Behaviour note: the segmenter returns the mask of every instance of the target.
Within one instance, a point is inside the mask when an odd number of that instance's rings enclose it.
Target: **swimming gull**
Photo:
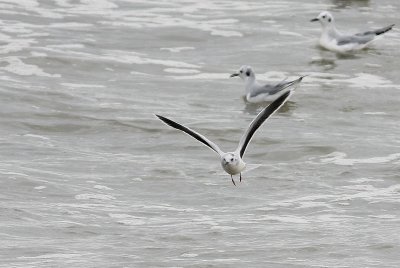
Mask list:
[[[236,73],[232,73],[230,77],[234,77],[238,76],[245,81],[245,96],[247,101],[251,103],[256,103],[270,101],[274,100],[283,93],[287,91],[291,86],[295,86],[300,83],[304,76],[292,81],[288,81],[284,80],[277,83],[261,83],[256,80],[255,72],[253,71],[252,67],[247,65],[243,65]]]
[[[322,32],[321,36],[319,40],[319,44],[323,47],[334,52],[343,53],[355,51],[363,49],[377,39],[377,37],[389,31],[393,28],[394,24],[379,29],[362,32],[352,35],[346,35],[342,34],[336,29],[335,25],[335,21],[333,15],[327,11],[323,11],[315,18],[310,20],[313,22],[318,20],[322,26]]]

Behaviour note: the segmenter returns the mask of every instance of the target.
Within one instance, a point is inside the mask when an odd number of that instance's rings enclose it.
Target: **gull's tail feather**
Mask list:
[[[287,78],[286,78],[282,81],[275,85],[275,88],[269,91],[269,95],[273,95],[286,89],[289,87],[294,86],[293,90],[296,89],[297,86],[302,80],[305,76],[309,76],[307,75],[306,75],[294,80],[286,82]]]
[[[305,75],[300,77],[299,78],[292,81],[287,82],[284,84],[283,84],[281,89],[280,90],[280,91],[287,88],[291,86],[294,86],[293,90],[295,90],[296,89],[298,84],[301,82],[304,77],[308,76],[309,75]]]

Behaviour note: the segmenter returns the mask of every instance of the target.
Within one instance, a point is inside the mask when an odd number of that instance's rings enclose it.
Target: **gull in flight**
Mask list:
[[[224,152],[214,143],[201,134],[167,118],[159,115],[155,115],[166,124],[170,126],[186,133],[210,148],[219,155],[222,167],[227,173],[231,175],[232,183],[236,186],[233,176],[234,175],[240,174],[240,182],[242,179],[241,172],[245,169],[246,165],[242,158],[248,145],[257,129],[273,114],[287,101],[292,93],[292,91],[288,91],[262,110],[250,124],[248,128],[241,138],[235,151],[231,152]]]
[[[311,22],[319,21],[322,26],[322,33],[319,42],[321,46],[327,49],[335,52],[344,53],[363,49],[364,48],[377,39],[377,37],[387,32],[393,28],[394,24],[378,29],[355,34],[353,35],[344,35],[339,32],[336,28],[334,19],[331,13],[325,11],[320,13],[317,17],[311,20]]]
[[[265,84],[259,83],[256,79],[255,74],[251,66],[243,65],[236,73],[232,73],[230,77],[234,77],[238,76],[245,81],[245,96],[247,101],[251,103],[257,103],[262,102],[271,101],[277,98],[278,96],[287,91],[287,89],[291,86],[295,86],[300,83],[304,76],[292,81],[288,82],[284,80],[280,82],[273,84]]]

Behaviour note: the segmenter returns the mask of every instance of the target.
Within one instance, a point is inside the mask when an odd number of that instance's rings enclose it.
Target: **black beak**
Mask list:
[[[238,73],[234,73],[230,75],[231,79],[233,77],[239,76],[239,74]]]
[[[309,21],[313,22],[318,21],[320,20],[318,18],[314,18]]]

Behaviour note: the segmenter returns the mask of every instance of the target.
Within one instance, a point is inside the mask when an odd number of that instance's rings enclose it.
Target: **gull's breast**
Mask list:
[[[235,175],[240,173],[244,170],[246,165],[245,164],[242,160],[240,163],[233,165],[235,164],[232,164],[228,163],[224,165],[225,164],[221,163],[223,168],[227,173],[231,175]]]

